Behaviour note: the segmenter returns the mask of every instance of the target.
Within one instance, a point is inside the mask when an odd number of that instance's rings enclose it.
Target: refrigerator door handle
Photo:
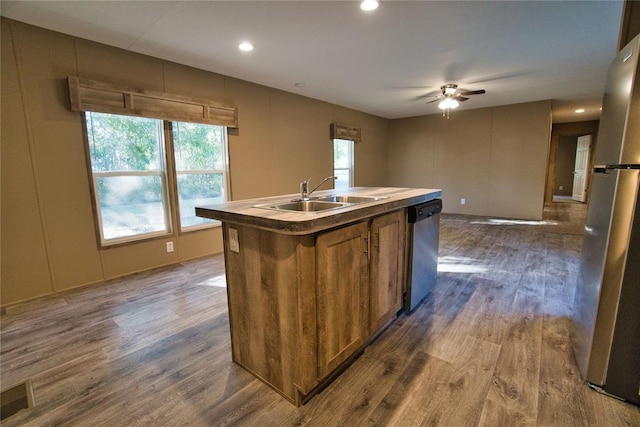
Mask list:
[[[612,170],[640,170],[640,164],[608,164],[604,165],[595,165],[593,169],[593,173],[604,173],[606,174],[611,173]]]
[[[597,165],[599,166],[594,166],[593,171],[593,173],[606,174],[607,174],[611,173],[609,169],[604,165]]]

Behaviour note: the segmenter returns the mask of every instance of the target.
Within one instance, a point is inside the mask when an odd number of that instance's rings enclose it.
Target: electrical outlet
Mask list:
[[[239,245],[238,233],[237,229],[230,228],[229,231],[229,249],[233,252],[239,253],[240,250]]]
[[[174,244],[171,240],[170,242],[166,242],[166,249],[167,253],[170,253],[174,251]]]
[[[559,187],[559,190],[563,190],[563,186],[561,184]]]
[[[466,204],[466,200],[465,198],[461,198],[461,205],[465,205]]]

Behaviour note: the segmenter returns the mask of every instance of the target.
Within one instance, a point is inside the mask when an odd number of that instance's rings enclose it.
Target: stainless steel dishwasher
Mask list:
[[[437,279],[437,273],[439,238],[440,213],[442,209],[442,202],[439,198],[419,205],[408,207],[408,249],[407,276],[404,307],[407,312],[413,311],[434,287]]]

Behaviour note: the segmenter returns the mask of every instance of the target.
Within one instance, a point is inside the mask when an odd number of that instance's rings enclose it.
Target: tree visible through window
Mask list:
[[[354,142],[350,140],[335,139],[333,140],[334,160],[334,175],[338,177],[335,183],[335,188],[346,188],[354,186]]]
[[[96,205],[103,241],[125,238],[136,235],[163,234],[171,231],[166,212],[166,180],[164,170],[164,159],[162,123],[160,120],[89,112],[86,117],[94,190],[97,201]]]
[[[175,122],[166,128],[173,129],[173,134],[165,135],[164,122],[156,119],[87,112],[85,116],[98,226],[102,245],[106,245],[162,235],[171,234],[174,224],[180,224],[180,230],[210,225],[213,221],[202,219],[195,216],[195,206],[225,200],[227,183],[226,127]],[[170,200],[168,188],[171,181],[176,182],[177,200]],[[172,136],[174,150],[166,150],[167,142]],[[175,164],[175,169],[167,167],[167,156],[174,156],[169,164]],[[172,221],[172,212],[178,212],[179,220]]]
[[[181,228],[206,224],[213,221],[195,216],[195,207],[224,201],[226,184],[226,133],[224,127],[190,123],[173,122],[172,126],[173,130],[174,152]]]

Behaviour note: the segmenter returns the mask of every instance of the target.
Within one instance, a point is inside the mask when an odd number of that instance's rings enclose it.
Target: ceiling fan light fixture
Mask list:
[[[442,99],[438,105],[438,108],[445,110],[454,109],[458,107],[460,103],[456,100],[450,97],[444,97],[446,98]]]

